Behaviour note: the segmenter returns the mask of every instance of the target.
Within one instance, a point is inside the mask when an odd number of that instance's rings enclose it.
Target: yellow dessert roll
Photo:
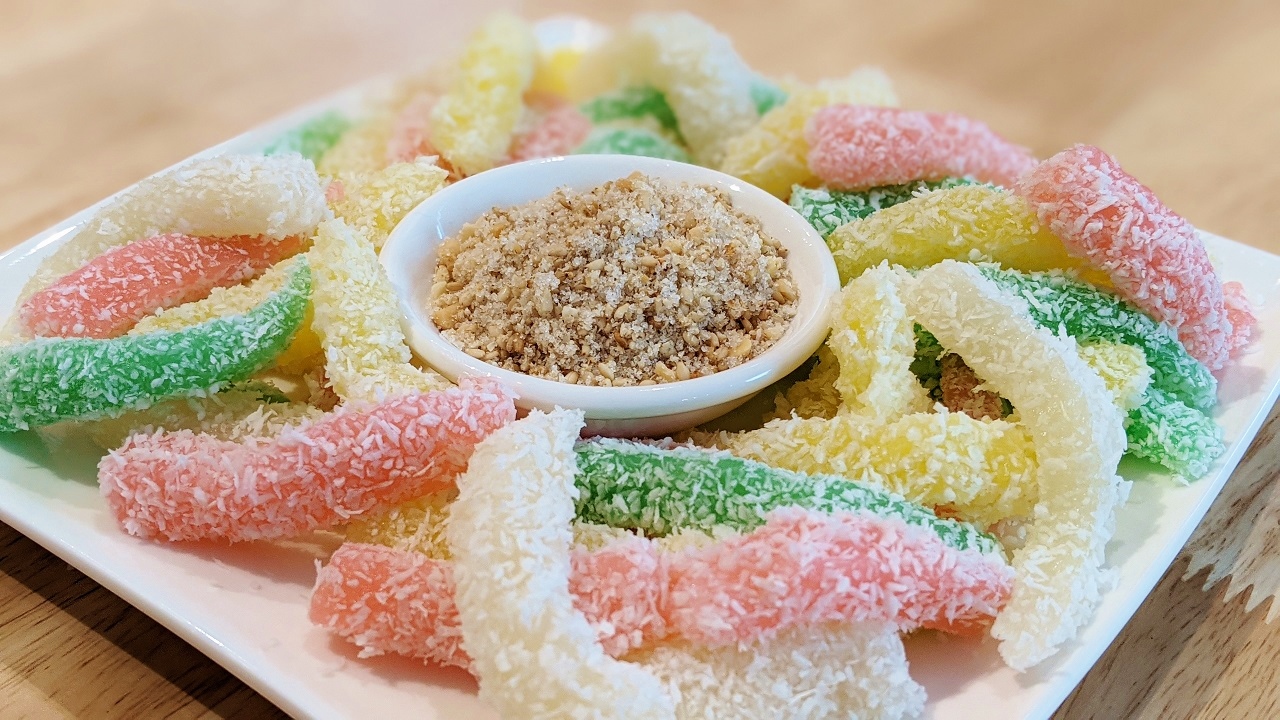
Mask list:
[[[1001,189],[985,185],[965,185],[930,192],[838,227],[827,239],[843,282],[847,282],[869,268],[885,262],[911,268],[921,268],[946,260],[990,260],[1012,268],[1028,271],[1084,267],[1084,261],[1069,255],[1059,238],[1039,225],[1034,214],[1021,199]]]
[[[1153,375],[1152,368],[1147,364],[1144,352],[1138,347],[1119,343],[1096,342],[1079,345],[1077,351],[1082,360],[1099,375],[1120,410],[1127,412],[1141,405]]]
[[[846,286],[837,299],[831,321],[832,330],[827,342],[840,368],[834,385],[842,398],[842,411],[856,413],[887,421],[908,413],[928,410],[931,404],[924,389],[910,369],[915,353],[914,324],[898,294],[899,274],[885,265],[868,270]]]
[[[444,389],[451,383],[433,371],[419,369],[410,364],[411,354],[402,331],[395,293],[380,264],[372,245],[340,219],[321,223],[309,254],[314,277],[313,295],[314,317],[312,325],[325,354],[325,370],[334,391],[345,401],[355,400],[377,402],[398,393]]]
[[[775,397],[775,410],[767,419],[784,419],[793,416],[804,418],[818,417],[825,418],[833,417],[840,409],[842,404],[840,393],[836,388],[836,381],[840,371],[839,364],[829,346],[825,344],[816,353],[817,360],[808,377],[793,384]]]
[[[1008,517],[1029,515],[1035,503],[1036,456],[1030,435],[1018,424],[1002,420],[975,420],[964,413],[912,413],[890,422],[847,413],[831,418],[796,418],[771,421],[759,429],[742,433],[721,433],[695,439],[739,456],[794,471],[812,474],[831,474],[866,481],[926,506],[943,506],[962,519],[986,526]]]
[[[470,39],[459,61],[457,75],[451,88],[434,107],[431,114],[431,140],[447,161],[465,175],[472,175],[494,167],[505,154],[523,110],[522,98],[533,78],[536,49],[535,39],[527,23],[509,14],[499,14],[490,18]]]
[[[349,128],[321,158],[318,164],[319,172],[331,178],[356,173],[373,173],[387,165],[387,146],[391,136],[396,116],[389,108],[379,106],[371,110],[368,115]]]
[[[1078,356],[1074,342],[1037,326],[1028,315],[1025,302],[1001,291],[973,265],[947,261],[922,271],[903,293],[915,320],[936,336],[943,347],[960,355],[975,372],[1016,407],[1029,437],[1034,439],[1039,497],[1024,545],[1012,555],[1017,578],[1010,600],[995,621],[991,634],[1000,641],[1000,654],[1011,667],[1023,671],[1050,657],[1090,619],[1100,598],[1104,579],[1105,547],[1114,530],[1116,509],[1127,496],[1128,485],[1115,471],[1127,444],[1121,414],[1101,378]]]
[[[583,49],[567,47],[540,54],[537,59],[534,75],[529,88],[530,92],[545,93],[573,99],[579,99],[574,80],[585,54]]]
[[[420,553],[440,560],[452,560],[445,534],[445,523],[449,515],[449,505],[458,497],[455,489],[426,494],[383,512],[369,513],[353,518],[346,528],[346,541],[351,542],[384,545],[395,549]]]
[[[845,78],[821,81],[816,87],[795,88],[784,103],[765,114],[754,126],[728,141],[720,169],[755,185],[782,199],[789,197],[793,185],[816,185],[819,179],[809,170],[807,159],[809,148],[804,132],[805,126],[814,113],[825,106],[841,103],[865,105],[896,106],[898,101],[890,80],[882,71],[874,68],[860,68]]]
[[[321,409],[303,402],[264,402],[264,391],[249,383],[203,397],[181,398],[162,402],[141,410],[128,411],[118,416],[86,423],[90,439],[100,447],[110,450],[120,447],[129,436],[139,432],[190,430],[194,432],[208,434],[223,440],[238,441],[252,437],[271,437],[277,435],[286,427],[317,419],[324,414]]]
[[[449,174],[427,158],[420,158],[412,162],[395,163],[374,172],[339,176],[345,189],[344,197],[332,205],[334,213],[371,242],[375,250],[380,250],[389,234],[405,215],[422,201],[444,187]]]

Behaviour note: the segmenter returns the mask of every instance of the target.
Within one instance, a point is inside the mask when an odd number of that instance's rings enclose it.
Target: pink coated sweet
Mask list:
[[[279,240],[252,237],[202,238],[176,234],[167,234],[139,240],[110,250],[31,297],[20,307],[20,317],[27,330],[39,337],[82,337],[104,339],[122,335],[141,319],[157,311],[206,297],[214,288],[231,286],[250,278],[301,248],[301,240],[295,236]]]
[[[1244,287],[1240,282],[1232,281],[1223,284],[1223,294],[1225,310],[1232,329],[1228,342],[1228,349],[1231,356],[1235,356],[1247,346],[1257,323],[1252,304],[1248,298]]]
[[[424,93],[416,96],[404,107],[394,121],[387,145],[386,156],[387,163],[410,162],[420,156],[439,155],[438,151],[432,144],[429,136],[430,114],[439,98],[434,94]]]
[[[1165,206],[1152,190],[1124,171],[1113,157],[1095,146],[1077,145],[1046,159],[1017,184],[1015,191],[1029,202],[1041,223],[1061,238],[1068,251],[1107,273],[1120,294],[1157,319],[1173,327],[1189,353],[1212,370],[1220,369],[1228,359],[1233,329],[1224,304],[1223,289],[1204,246],[1191,223]]]
[[[346,197],[346,188],[344,183],[338,179],[332,179],[325,191],[325,199],[327,203],[331,205],[342,202]]]
[[[1029,151],[1002,138],[983,123],[955,113],[933,113],[884,107],[851,105],[831,105],[816,112],[806,127],[806,138],[809,144],[808,163],[811,170],[828,186],[835,189],[857,189],[958,176],[968,176],[980,181],[1009,186],[1037,163]]]
[[[386,159],[389,164],[404,162],[412,162],[419,157],[436,156],[436,164],[448,172],[451,180],[456,180],[462,177],[461,173],[450,165],[432,141],[430,125],[432,112],[439,99],[437,95],[430,93],[423,93],[418,95],[405,106],[393,122],[387,144]]]
[[[348,542],[343,544],[319,571],[309,607],[310,622],[361,645],[361,657],[391,653],[470,669],[470,658],[462,648],[462,632],[454,597],[453,563],[430,558],[420,553],[398,550],[383,546]]]
[[[585,140],[591,129],[591,121],[574,106],[555,96],[540,94],[526,99],[532,110],[540,115],[538,121],[528,130],[515,136],[508,152],[509,162],[515,162],[569,154]]]
[[[515,417],[512,394],[494,380],[465,378],[456,389],[396,396],[372,407],[347,405],[311,424],[287,428],[275,439],[248,438],[238,443],[185,431],[133,435],[122,447],[103,458],[98,468],[101,491],[123,530],[137,536],[174,541],[204,539],[235,541],[287,537],[341,523],[351,517],[448,487],[464,468],[475,444]]]
[[[672,562],[669,596],[671,625],[675,633],[698,643],[725,644],[744,641],[794,625],[839,620],[891,620],[906,630],[922,627],[963,633],[989,625],[1012,591],[1013,573],[1008,564],[971,550],[955,551],[926,529],[906,525],[902,520],[851,513],[824,514],[792,508],[773,512],[764,527],[745,535],[727,540],[711,552],[691,553]]]
[[[575,549],[570,584],[575,606],[589,620],[607,653],[616,656],[672,636],[717,646],[767,637],[787,628],[829,621],[887,620],[906,630],[922,627],[964,632],[988,625],[1011,593],[1014,574],[1002,559],[972,551],[954,550],[929,531],[868,514],[817,512],[791,508],[773,512],[766,525],[750,533],[705,546],[667,553],[653,541],[635,535],[594,551]],[[359,644],[367,656],[391,651],[445,664],[468,665],[452,602],[453,584],[450,562],[383,546],[346,543],[320,573],[311,604],[311,621]]]

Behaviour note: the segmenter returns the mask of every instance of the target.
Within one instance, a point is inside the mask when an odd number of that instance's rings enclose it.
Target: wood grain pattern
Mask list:
[[[535,0],[522,6],[530,17],[572,11],[615,23],[639,10],[683,7],[701,14],[731,35],[747,60],[768,73],[812,79],[875,63],[891,74],[908,106],[969,112],[1042,154],[1076,141],[1102,144],[1195,224],[1278,253],[1280,245],[1264,189],[1280,185],[1280,74],[1274,71],[1280,39],[1280,4],[1268,1],[1165,3],[1157,1],[1011,4],[977,0],[912,5],[834,0],[782,4],[772,0],[590,3],[585,0]],[[369,76],[424,65],[457,46],[457,33],[490,8],[511,3],[381,2],[376,13],[342,0],[281,1],[7,0],[0,32],[0,249],[12,246],[51,223],[175,161],[305,102]],[[0,717],[273,717],[275,708],[176,637],[11,529],[0,525]],[[1057,718],[1239,718],[1280,716],[1280,624],[1263,624],[1264,607],[1245,612],[1245,595],[1223,604],[1224,583],[1202,592],[1204,574],[1183,583],[1184,560],[1169,572],[1110,650],[1059,712]],[[1280,457],[1280,414],[1274,413],[1236,481],[1272,483]]]

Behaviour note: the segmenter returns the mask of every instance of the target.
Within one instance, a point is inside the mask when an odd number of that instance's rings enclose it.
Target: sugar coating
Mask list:
[[[574,154],[612,154],[642,156],[685,162],[693,162],[685,149],[657,133],[641,127],[603,127],[592,130],[585,140],[574,150]]]
[[[697,439],[701,442],[762,463],[812,475],[835,475],[866,482],[928,507],[945,507],[956,517],[984,527],[1008,517],[1029,516],[1035,502],[1036,455],[1031,437],[1020,424],[999,420],[976,420],[960,412],[911,413],[888,423],[848,413],[830,418],[794,418],[769,421],[761,429],[740,433],[721,433]]]
[[[245,379],[270,364],[285,347],[299,327],[311,289],[311,272],[305,263],[296,267],[285,287],[247,313],[214,319],[190,328],[103,340],[81,338],[37,339],[0,348],[0,432],[10,432],[49,424],[61,420],[86,418],[149,405],[171,397],[201,395],[218,390],[223,384]]]
[[[878,211],[910,200],[918,195],[934,190],[944,189],[975,183],[971,179],[952,177],[937,181],[917,181],[901,185],[882,186],[861,191],[839,191],[826,188],[809,188],[798,185],[792,186],[789,205],[799,213],[825,238],[829,236],[842,225],[868,216]]]
[[[264,149],[264,154],[269,155],[284,153],[298,153],[314,162],[319,162],[325,153],[337,143],[340,138],[352,125],[351,120],[338,111],[329,111],[310,119],[282,134]]]
[[[371,244],[339,219],[319,225],[309,256],[315,272],[313,328],[325,353],[325,369],[332,388],[342,399],[375,402],[398,393],[440,389],[450,384],[434,371],[418,369],[410,364],[411,353],[405,341],[394,291]]]
[[[789,628],[833,621],[888,621],[903,629],[923,627],[966,632],[990,623],[1012,590],[1013,573],[1003,558],[950,548],[928,531],[909,527],[897,520],[856,513],[826,514],[793,509],[772,512],[766,523],[750,533],[676,551],[665,550],[659,542],[636,536],[621,537],[595,550],[574,548],[568,585],[574,606],[589,621],[606,653],[616,657],[638,647],[675,638],[711,645],[736,644],[774,635]],[[321,572],[311,603],[311,620],[360,645],[365,656],[390,652],[466,667],[471,663],[459,642],[452,565],[446,560],[380,546],[346,543]]]
[[[128,335],[141,335],[162,330],[176,330],[191,327],[214,319],[248,312],[285,286],[295,269],[307,260],[302,257],[295,257],[274,265],[248,284],[213,289],[205,298],[165,309],[143,318],[129,330]],[[291,342],[275,359],[276,365],[287,370],[305,371],[309,359],[321,351],[319,340],[311,329],[312,307],[309,301],[302,320]]]
[[[787,197],[793,185],[817,185],[819,180],[808,167],[809,144],[805,134],[806,124],[820,108],[839,103],[894,106],[899,103],[889,78],[877,68],[859,68],[845,78],[822,81],[815,86],[796,89],[785,102],[761,117],[759,121],[726,143],[725,156],[720,166],[721,171],[737,176],[783,199]]]
[[[309,234],[328,212],[324,200],[324,189],[312,162],[296,154],[288,153],[265,157],[258,155],[228,155],[198,159],[146,179],[107,204],[39,266],[18,295],[18,304],[110,249],[135,241],[166,233],[211,237],[264,236],[276,239]],[[21,337],[18,314],[13,315],[4,334]]]
[[[910,268],[924,267],[949,259],[964,260],[989,259],[1008,267],[1029,271],[1080,267],[1082,262],[1068,253],[1057,236],[1040,227],[1035,217],[1017,197],[1001,189],[984,185],[967,185],[929,192],[838,227],[827,239],[843,282],[847,282],[868,268],[886,262]]]
[[[505,154],[522,111],[522,97],[532,80],[536,56],[536,43],[530,27],[523,21],[509,14],[497,14],[490,17],[469,40],[458,62],[458,75],[449,91],[442,96],[431,111],[431,140],[447,161],[463,175],[472,175],[494,167]]]
[[[827,342],[838,364],[839,371],[834,384],[842,399],[841,410],[889,421],[908,413],[928,410],[931,404],[923,388],[911,371],[916,346],[912,320],[899,295],[900,274],[886,265],[869,269],[844,287],[835,304],[831,319],[832,330]]]
[[[677,118],[681,134],[699,163],[716,168],[722,159],[726,140],[750,128],[758,118],[752,87],[755,75],[734,50],[730,39],[703,21],[687,13],[642,14],[635,18],[622,42],[626,47],[624,84],[649,84],[662,92]]]
[[[344,190],[344,197],[331,205],[335,215],[372,244],[375,250],[380,251],[390,233],[403,218],[420,203],[444,187],[449,174],[427,158],[420,158],[411,162],[393,163],[380,170],[359,174],[346,174],[340,177]]]
[[[980,272],[1004,291],[1022,298],[1033,321],[1052,332],[1064,331],[1083,344],[1101,340],[1141,347],[1153,372],[1151,384],[1202,411],[1216,405],[1217,381],[1205,366],[1190,355],[1169,327],[1156,322],[1143,312],[1115,295],[1065,275],[1054,273],[1021,273],[990,266],[980,266]]]
[[[515,418],[512,394],[491,379],[464,380],[459,387],[433,393],[402,395],[370,408],[348,404],[314,422],[286,428],[275,438],[247,438],[237,443],[185,430],[132,436],[119,448],[99,462],[99,483],[110,510],[125,531],[136,536],[174,541],[208,539],[232,542],[292,536],[344,522],[348,518],[448,486],[465,467],[474,446],[491,432]]]
[[[970,176],[980,181],[1011,187],[1016,180],[1035,166],[1036,161],[1027,149],[1013,144],[998,135],[982,122],[955,113],[935,113],[851,104],[836,104],[818,110],[808,122],[804,133],[810,147],[808,154],[809,169],[828,186],[837,189],[857,189],[905,183],[917,180],[937,180],[950,176]]]
[[[986,382],[1012,402],[1035,446],[1039,495],[1025,544],[1013,554],[1017,579],[1012,596],[991,630],[1005,661],[1016,670],[1026,670],[1051,656],[1091,618],[1106,580],[1104,547],[1114,531],[1116,508],[1127,498],[1128,484],[1115,473],[1126,444],[1121,415],[1101,379],[1077,355],[1074,341],[1042,329],[1028,316],[1025,302],[1003,292],[974,266],[947,261],[920,272],[903,296],[917,321],[937,337],[943,346],[960,355]]]
[[[1212,370],[1220,369],[1228,360],[1233,332],[1224,304],[1222,286],[1200,238],[1189,221],[1167,208],[1151,190],[1123,170],[1114,158],[1097,147],[1078,144],[1042,162],[1017,185],[1016,192],[1025,199],[1046,228],[1060,236],[1069,250],[1108,274],[1118,291],[1129,301],[1175,329],[1190,354]]]
[[[1147,391],[1140,405],[1129,411],[1125,424],[1129,453],[1162,465],[1176,475],[1188,481],[1202,477],[1215,459],[1225,452],[1222,429],[1208,414],[1188,406],[1169,394],[1152,386]]]
[[[868,621],[864,623],[837,623],[793,628],[771,638],[741,646],[709,647],[675,641],[628,655],[659,678],[676,701],[676,716],[681,720],[704,720],[708,718],[787,718],[791,720],[817,720],[825,718],[878,718],[885,720],[920,717],[924,714],[925,692],[910,676],[901,637],[892,625]]]
[[[656,123],[657,128],[671,135],[673,139],[679,139],[679,129],[675,114],[661,91],[649,85],[637,85],[617,89],[588,100],[579,106],[582,113],[592,124],[601,125],[621,120]]]
[[[278,240],[259,238],[198,238],[174,233],[156,236],[113,248],[29,298],[18,310],[27,331],[37,336],[108,338],[123,334],[139,320],[155,311],[203,298],[216,287],[232,286],[252,277],[301,248],[298,238]]]
[[[745,531],[761,526],[770,512],[782,507],[798,507],[822,512],[857,511],[898,519],[933,532],[946,544],[957,549],[999,554],[999,547],[994,538],[965,523],[937,518],[934,513],[899,496],[864,483],[830,475],[808,475],[772,467],[728,454],[690,447],[661,448],[622,440],[598,439],[578,444],[577,516],[585,521],[644,531],[645,535],[664,535],[685,527],[709,532],[719,526]]]
[[[516,133],[511,142],[505,161],[516,162],[570,154],[585,141],[591,130],[591,122],[577,108],[557,97],[543,95],[527,101],[534,118],[530,127]]]
[[[566,717],[669,718],[675,714],[671,701],[654,677],[638,667],[607,656],[587,618],[573,606],[570,584],[575,462],[574,444],[583,425],[582,411],[558,410],[547,415],[534,409],[527,417],[495,432],[477,447],[464,474],[458,478],[459,491],[446,531],[454,557],[455,596],[465,647],[472,657],[482,699],[508,718]]]
[[[106,450],[117,449],[131,435],[152,433],[162,429],[171,431],[184,430],[210,435],[225,440],[237,441],[249,437],[269,437],[277,435],[287,426],[315,420],[324,414],[320,408],[304,402],[290,401],[263,383],[247,382],[234,384],[222,391],[203,397],[179,398],[161,402],[144,409],[124,412],[117,417],[104,418],[86,423],[89,436],[96,445]]]

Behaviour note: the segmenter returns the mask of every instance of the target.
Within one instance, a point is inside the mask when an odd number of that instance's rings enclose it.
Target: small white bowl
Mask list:
[[[505,166],[467,178],[438,192],[409,213],[392,232],[381,252],[381,260],[399,297],[404,329],[411,348],[427,363],[453,381],[463,375],[487,375],[499,379],[519,393],[518,407],[548,410],[556,406],[578,408],[586,412],[586,434],[621,436],[657,436],[688,428],[727,413],[802,364],[826,338],[831,300],[840,287],[835,263],[822,238],[789,206],[762,190],[726,174],[693,165],[657,159],[615,155],[581,155],[537,160]],[[496,206],[513,206],[541,198],[562,187],[586,190],[637,171],[670,183],[712,184],[726,191],[736,208],[759,219],[764,229],[788,249],[788,264],[799,292],[797,313],[786,333],[767,351],[742,365],[707,376],[677,382],[637,387],[599,387],[564,383],[517,373],[473,358],[441,335],[431,320],[427,305],[439,243],[457,234],[464,225]]]

